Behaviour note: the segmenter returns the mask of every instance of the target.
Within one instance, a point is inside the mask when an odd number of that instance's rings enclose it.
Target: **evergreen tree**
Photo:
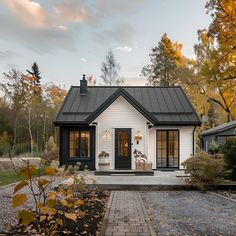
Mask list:
[[[116,85],[122,85],[124,82],[124,80],[120,78],[119,77],[120,65],[116,61],[113,51],[110,49],[105,57],[105,61],[103,63],[102,61],[101,70],[102,74],[101,77],[103,81],[104,84],[109,86]]]
[[[34,83],[34,85],[40,85],[41,79],[41,73],[38,66],[36,62],[34,62],[31,67],[31,71],[29,70],[26,71],[35,78]]]
[[[175,85],[177,82],[177,78],[175,74],[175,70],[182,62],[181,52],[182,46],[181,44],[172,42],[168,37],[166,33],[162,36],[162,37],[157,46],[151,49],[150,59],[151,63],[143,68],[141,72],[142,75],[148,78],[148,83],[152,85],[168,86]]]

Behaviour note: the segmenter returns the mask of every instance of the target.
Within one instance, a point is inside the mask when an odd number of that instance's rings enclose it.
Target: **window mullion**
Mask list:
[[[79,131],[79,135],[78,146],[78,155],[79,159],[81,156],[81,132],[79,129],[78,133]]]

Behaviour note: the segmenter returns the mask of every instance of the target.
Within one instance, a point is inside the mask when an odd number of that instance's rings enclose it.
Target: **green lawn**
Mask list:
[[[19,178],[14,170],[0,170],[0,186],[2,186],[12,183],[20,181],[21,179]],[[41,169],[37,169],[38,172],[36,173],[42,173],[43,169],[43,167],[39,168]]]
[[[0,171],[0,186],[2,186],[12,183],[20,181],[20,180],[15,171],[13,170],[3,170],[5,171]]]

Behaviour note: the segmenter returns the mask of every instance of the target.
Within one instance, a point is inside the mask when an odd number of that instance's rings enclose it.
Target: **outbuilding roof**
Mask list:
[[[123,87],[117,86],[88,86],[86,94],[80,94],[80,86],[72,86],[67,95],[55,120],[55,125],[66,124],[91,124],[96,118],[101,113],[120,96],[124,97],[132,105],[154,125],[162,124],[169,125],[200,125],[201,121],[191,103],[183,90],[180,86],[168,87],[132,86]]]
[[[232,122],[225,123],[215,127],[202,132],[201,131],[201,136],[213,135],[226,130],[230,129],[234,127],[236,128],[236,121],[230,121]]]

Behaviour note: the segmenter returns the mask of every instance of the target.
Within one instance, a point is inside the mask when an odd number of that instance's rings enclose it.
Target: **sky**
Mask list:
[[[205,4],[207,0],[33,0],[0,0],[0,81],[3,81],[3,72],[8,72],[12,67],[25,73],[35,60],[41,69],[42,83],[52,82],[68,88],[72,85],[79,85],[82,74],[93,75],[100,85],[101,65],[108,50],[112,49],[121,67],[120,76],[125,78],[125,85],[143,85],[147,82],[145,78],[140,77],[141,68],[149,63],[149,55],[151,48],[157,44],[164,32],[173,40],[183,44],[183,56],[194,57],[193,47],[197,40],[197,30],[207,28],[212,20],[206,13]]]

